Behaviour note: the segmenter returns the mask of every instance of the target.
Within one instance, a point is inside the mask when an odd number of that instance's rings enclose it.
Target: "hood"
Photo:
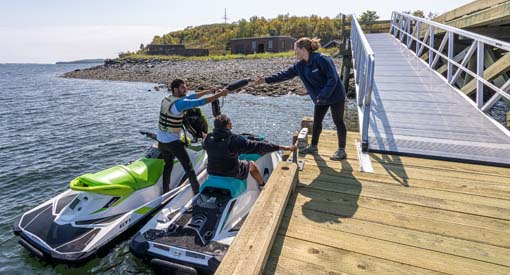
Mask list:
[[[227,128],[214,128],[212,134],[213,135],[215,139],[224,138],[229,136],[232,135],[231,131]]]

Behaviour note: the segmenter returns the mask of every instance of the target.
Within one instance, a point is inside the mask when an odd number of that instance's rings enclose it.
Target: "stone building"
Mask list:
[[[146,46],[147,50],[147,53],[151,55],[169,55],[192,56],[209,56],[209,49],[186,49],[184,45],[182,44],[150,44]]]
[[[289,51],[294,49],[295,38],[288,36],[270,36],[266,37],[239,38],[230,39],[231,54],[248,54],[270,52],[268,53],[284,52]]]

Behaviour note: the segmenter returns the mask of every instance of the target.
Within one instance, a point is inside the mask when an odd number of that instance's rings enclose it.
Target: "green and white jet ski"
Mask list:
[[[14,222],[14,233],[20,236],[19,243],[37,256],[50,262],[81,263],[93,256],[102,248],[104,248],[127,230],[157,210],[163,205],[182,191],[189,189],[189,185],[185,181],[185,173],[180,163],[176,160],[171,174],[170,191],[162,195],[162,174],[164,166],[164,161],[160,157],[156,142],[146,153],[143,157],[127,165],[118,165],[93,174],[85,174],[72,180],[69,189],[48,201],[25,213]],[[200,143],[192,143],[187,150],[196,172],[200,173],[204,168],[207,157]],[[154,138],[155,134],[143,133]]]
[[[257,183],[250,175],[246,181],[228,177],[208,176],[206,169],[197,177],[201,185],[199,194],[194,196],[190,188],[181,192],[161,209],[133,238],[130,244],[131,251],[137,256],[149,261],[156,270],[172,274],[196,274],[203,273],[210,274],[214,273],[252,208],[261,192]],[[281,158],[278,152],[273,152],[261,156],[256,154],[240,155],[240,159],[254,160],[266,182]]]

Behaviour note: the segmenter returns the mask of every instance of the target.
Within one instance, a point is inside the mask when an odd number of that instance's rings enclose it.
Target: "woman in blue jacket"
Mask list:
[[[306,154],[317,152],[317,146],[322,129],[322,122],[329,108],[331,108],[332,117],[337,129],[338,143],[339,148],[331,157],[332,160],[341,160],[346,158],[345,145],[346,147],[346,128],[343,120],[345,99],[345,90],[339,77],[333,61],[331,57],[316,52],[320,47],[320,39],[303,37],[297,40],[294,46],[296,57],[300,60],[287,70],[268,77],[257,79],[256,84],[268,83],[269,84],[289,80],[297,76],[301,79],[309,95],[314,103],[314,119],[311,144],[299,152]]]

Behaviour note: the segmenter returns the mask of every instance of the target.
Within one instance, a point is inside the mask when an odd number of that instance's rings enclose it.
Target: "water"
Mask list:
[[[152,142],[138,134],[139,130],[155,131],[158,117],[160,101],[166,92],[147,91],[153,88],[154,84],[67,79],[57,77],[65,72],[92,65],[0,65],[0,158],[3,162],[0,166],[0,243],[0,274],[118,274],[122,273],[151,274],[150,268],[129,253],[128,241],[120,242],[105,258],[95,258],[80,268],[71,268],[65,265],[49,265],[36,259],[17,243],[17,239],[12,232],[12,223],[16,217],[68,188],[70,180],[82,174],[97,171],[138,158]],[[233,119],[234,132],[248,132],[265,134],[266,138],[274,143],[289,144],[293,131],[298,130],[302,117],[313,115],[313,105],[307,97],[287,96],[277,98],[240,95],[229,95],[222,110]],[[332,128],[332,121],[329,114],[324,123],[324,128]],[[206,105],[203,109],[208,119],[212,117],[210,107]]]

